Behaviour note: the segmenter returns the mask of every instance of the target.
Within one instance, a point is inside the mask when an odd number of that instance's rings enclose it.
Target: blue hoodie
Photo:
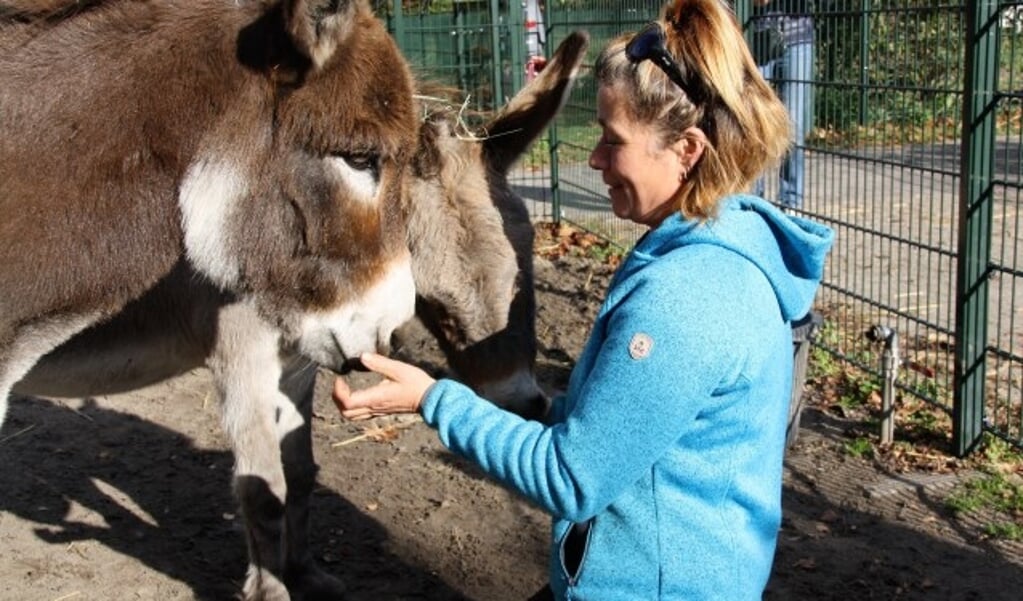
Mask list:
[[[759,600],[769,577],[781,515],[782,463],[791,384],[793,350],[790,322],[809,313],[833,237],[830,228],[784,214],[760,198],[742,195],[723,199],[716,218],[703,224],[673,215],[643,237],[614,276],[587,343],[572,372],[567,393],[555,399],[547,424],[525,421],[477,398],[469,389],[451,380],[440,380],[427,392],[420,411],[448,448],[478,463],[485,472],[539,505],[553,516],[550,568],[551,585],[557,599],[612,600]],[[566,551],[565,540],[574,523],[587,526],[572,538],[577,552]]]

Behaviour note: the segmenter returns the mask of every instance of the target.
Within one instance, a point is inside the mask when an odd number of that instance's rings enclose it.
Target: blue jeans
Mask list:
[[[794,133],[794,145],[781,163],[779,173],[779,193],[777,201],[785,207],[801,208],[803,204],[804,194],[805,139],[812,122],[813,100],[813,89],[814,43],[808,42],[787,46],[780,57],[758,67],[762,76],[772,84],[788,110]],[[765,182],[762,176],[754,185],[754,193],[763,198],[765,191]]]

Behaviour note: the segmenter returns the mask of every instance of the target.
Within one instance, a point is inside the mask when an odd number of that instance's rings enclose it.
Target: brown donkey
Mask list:
[[[132,389],[207,363],[221,394],[223,423],[235,455],[235,486],[246,524],[250,566],[243,594],[249,599],[332,598],[341,594],[342,586],[316,569],[306,546],[306,501],[316,476],[307,433],[315,362],[338,371],[365,350],[386,350],[393,329],[413,315],[415,294],[407,243],[406,168],[419,131],[410,72],[389,35],[362,0],[192,1],[116,0],[86,2],[17,0],[0,2],[0,344],[0,423],[11,391],[78,396]]]

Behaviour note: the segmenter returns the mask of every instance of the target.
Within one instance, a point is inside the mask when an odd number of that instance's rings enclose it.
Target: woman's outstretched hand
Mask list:
[[[418,367],[373,353],[364,353],[361,357],[361,361],[367,369],[383,376],[385,379],[375,385],[365,389],[352,391],[342,377],[337,377],[334,384],[333,395],[334,403],[345,418],[351,420],[360,420],[383,415],[410,413],[418,413],[422,399],[428,389],[436,380]]]

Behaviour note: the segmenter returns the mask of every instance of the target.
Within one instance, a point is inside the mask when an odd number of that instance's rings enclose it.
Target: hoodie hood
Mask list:
[[[735,252],[753,262],[767,277],[775,293],[784,318],[792,322],[809,314],[822,276],[826,257],[833,244],[834,234],[833,229],[800,217],[788,215],[761,198],[750,195],[733,195],[722,200],[716,217],[705,222],[686,220],[676,212],[639,241],[633,251],[638,258],[644,255],[650,258],[663,255],[677,248],[693,244],[712,244]]]

